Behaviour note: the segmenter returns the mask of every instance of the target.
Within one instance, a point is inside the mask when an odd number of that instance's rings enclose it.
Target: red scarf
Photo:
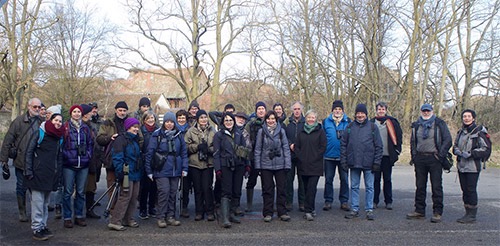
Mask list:
[[[152,131],[156,130],[156,128],[155,124],[151,125],[145,124],[145,127],[148,132],[154,132]]]
[[[58,129],[56,129],[55,125],[50,121],[52,120],[47,120],[45,124],[45,130],[47,134],[47,135],[54,136],[59,138],[63,136],[65,131],[63,126],[62,126]]]

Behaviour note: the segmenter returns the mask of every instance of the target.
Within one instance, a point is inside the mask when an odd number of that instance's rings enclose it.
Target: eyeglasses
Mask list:
[[[225,119],[224,122],[233,122],[233,120],[231,119]]]
[[[39,105],[32,105],[31,107],[35,109],[41,109],[41,106]]]

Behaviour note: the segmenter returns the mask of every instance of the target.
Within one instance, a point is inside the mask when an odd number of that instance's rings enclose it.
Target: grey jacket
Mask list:
[[[265,123],[262,128],[258,132],[256,138],[254,155],[255,165],[255,169],[275,170],[290,169],[291,167],[291,160],[290,151],[288,143],[287,136],[285,130],[281,128],[281,124],[277,124],[277,126],[272,135],[270,134]]]
[[[487,134],[486,128],[482,126],[477,126],[476,128],[469,132],[465,129],[461,129],[457,134],[453,148],[454,155],[457,155],[457,168],[459,172],[464,173],[479,173],[481,169],[482,159],[486,154],[489,148],[484,139],[479,136],[481,132]],[[468,152],[472,155],[468,158],[464,158],[459,155],[463,152]]]

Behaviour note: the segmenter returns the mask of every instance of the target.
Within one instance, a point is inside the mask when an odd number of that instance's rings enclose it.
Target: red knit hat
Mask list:
[[[70,107],[70,109],[69,113],[71,114],[75,108],[78,108],[82,113],[83,116],[83,110],[81,106],[79,105],[74,105]]]

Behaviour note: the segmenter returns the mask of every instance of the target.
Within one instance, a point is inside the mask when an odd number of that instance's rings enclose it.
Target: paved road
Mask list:
[[[327,212],[321,210],[323,202],[322,195],[324,178],[320,180],[316,206],[319,214],[313,222],[302,220],[302,213],[296,210],[291,212],[292,222],[282,222],[276,219],[269,223],[264,223],[259,211],[243,216],[241,225],[235,225],[230,229],[220,228],[216,222],[194,221],[193,214],[194,205],[190,204],[191,219],[181,219],[182,225],[178,227],[157,228],[155,219],[139,220],[140,228],[131,228],[123,232],[108,231],[106,219],[88,220],[88,226],[65,229],[61,220],[55,220],[51,212],[49,216],[49,226],[56,236],[45,242],[36,242],[31,239],[30,223],[17,222],[17,208],[15,194],[15,178],[5,181],[0,181],[0,245],[33,245],[37,244],[54,245],[236,245],[395,245],[500,245],[500,169],[487,169],[481,173],[479,184],[479,200],[478,223],[469,225],[458,224],[454,221],[464,214],[456,171],[444,175],[445,210],[442,223],[436,224],[430,223],[429,219],[418,221],[405,220],[405,214],[413,210],[414,184],[414,172],[410,166],[396,166],[393,173],[394,181],[394,210],[377,209],[375,222],[362,219],[350,221],[344,219],[345,212],[339,209],[338,201],[334,202],[335,208]],[[99,185],[99,195],[106,190],[102,181]],[[262,201],[259,195],[256,207],[262,209]],[[97,212],[102,213],[104,208],[97,206]],[[427,207],[427,214],[432,214],[431,207]],[[432,204],[429,195],[427,204]],[[360,193],[364,197],[364,190]],[[338,184],[336,179],[335,188]]]

